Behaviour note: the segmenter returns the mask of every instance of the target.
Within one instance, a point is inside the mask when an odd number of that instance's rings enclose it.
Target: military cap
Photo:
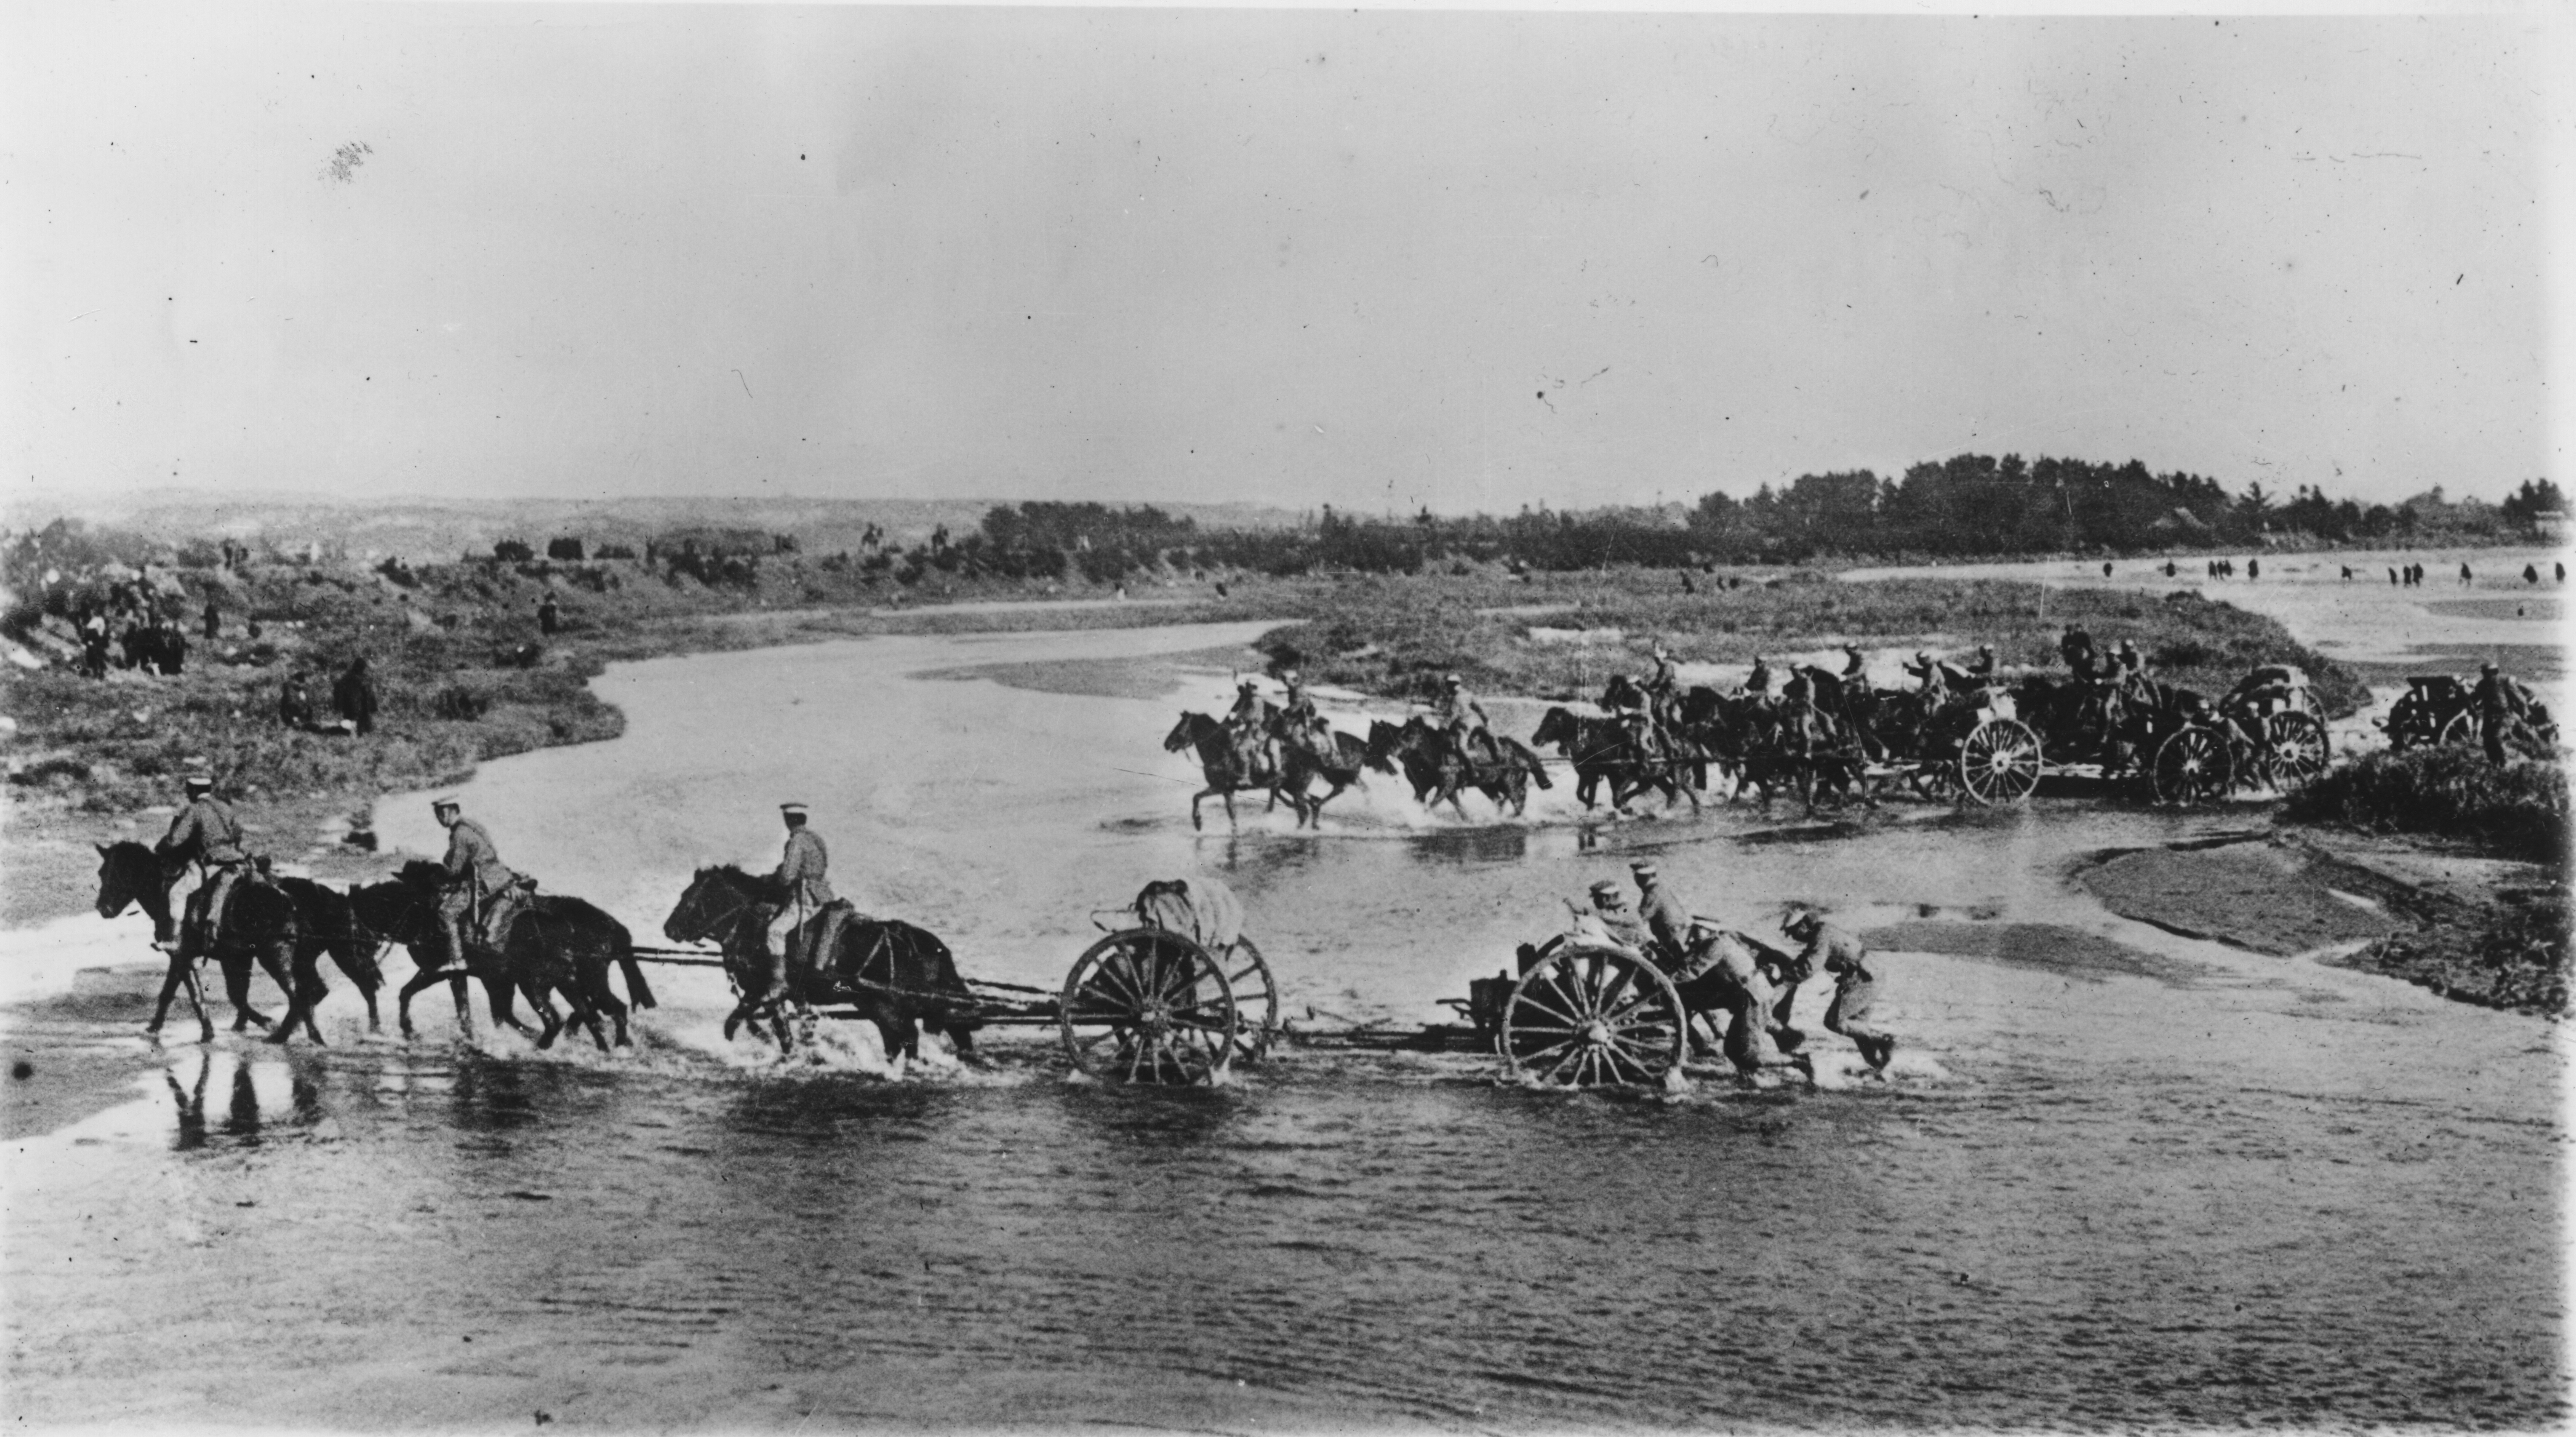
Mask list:
[[[1454,686],[1460,685],[1462,681],[1459,675],[1452,673],[1446,675],[1443,681],[1445,685]]]
[[[1617,897],[1621,890],[1614,880],[1602,879],[1591,884],[1589,891],[1594,898]]]
[[[805,817],[808,812],[808,805],[801,802],[787,802],[780,805],[781,814],[791,817]]]
[[[1629,863],[1633,876],[1640,878],[1656,877],[1659,872],[1658,866],[1652,860],[1638,859]]]
[[[2499,667],[2494,661],[2486,661],[2481,664],[2481,671],[2485,673],[2494,673],[2499,671]]]
[[[214,783],[213,775],[209,771],[199,770],[187,774],[183,780],[185,788],[191,793],[203,792],[211,789]]]
[[[461,807],[460,803],[457,797],[453,795],[442,795],[433,799],[432,806],[433,810],[446,809],[457,809]]]

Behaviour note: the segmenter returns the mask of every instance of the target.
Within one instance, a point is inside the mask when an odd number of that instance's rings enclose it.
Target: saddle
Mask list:
[[[868,915],[859,912],[848,899],[836,898],[819,909],[790,940],[790,950],[787,956],[791,975],[801,969],[817,985],[836,984],[845,979],[865,976],[866,954],[860,957],[857,971],[845,974],[828,971],[822,964],[821,956],[838,952],[846,928],[855,923],[876,921]]]

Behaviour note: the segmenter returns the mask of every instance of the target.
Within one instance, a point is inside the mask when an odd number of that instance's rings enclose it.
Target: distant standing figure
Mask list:
[[[2566,570],[2563,561],[2554,563],[2556,581],[2563,584],[2566,578]]]
[[[302,730],[310,727],[314,716],[312,701],[304,676],[299,672],[289,674],[281,688],[278,706],[278,714],[281,725],[290,730]]]
[[[2397,570],[2393,567],[2388,570],[2389,577],[2392,586],[2398,586],[2399,582],[2399,578]]]
[[[2537,584],[2539,580],[2538,573],[2535,566],[2527,563],[2523,571],[2523,576],[2527,584]]]
[[[2462,586],[2468,586],[2474,581],[2470,565],[2464,562],[2460,568],[2460,582]]]
[[[379,702],[366,657],[356,657],[334,686],[334,705],[341,718],[353,723],[356,734],[363,736],[371,733]]]
[[[211,598],[204,606],[202,618],[204,638],[211,641],[218,638],[220,633],[220,617],[217,605]]]
[[[2341,578],[2342,582],[2349,583],[2353,576],[2351,565],[2343,565],[2341,568]]]
[[[2102,566],[2102,571],[2104,579],[2110,579],[2113,575],[2113,564],[2107,560]]]
[[[2259,559],[2249,559],[2247,569],[2247,577],[2249,581],[2258,580],[2260,572]]]
[[[548,636],[556,635],[560,624],[560,611],[554,593],[548,592],[542,598],[538,606],[537,616],[542,634]]]
[[[1680,575],[1681,590],[1686,595],[1692,595],[1696,593],[1696,587],[1690,572],[1684,571]]]
[[[2165,575],[2170,580],[2177,577],[2177,566],[2175,562],[2169,559],[2164,566]]]

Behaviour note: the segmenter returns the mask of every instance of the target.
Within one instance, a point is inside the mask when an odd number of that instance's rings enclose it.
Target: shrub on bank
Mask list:
[[[2497,768],[2473,745],[2444,746],[2372,753],[2323,775],[2290,796],[2280,814],[2282,821],[2338,825],[2367,832],[2432,834],[2474,841],[2504,856],[2563,864],[2569,854],[2569,794],[2564,770],[2558,763],[2530,761]]]

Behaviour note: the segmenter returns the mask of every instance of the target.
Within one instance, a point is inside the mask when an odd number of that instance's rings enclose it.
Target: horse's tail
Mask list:
[[[630,933],[623,924],[611,920],[612,953],[624,976],[630,1006],[638,1010],[655,1008],[657,1002],[636,955]]]

